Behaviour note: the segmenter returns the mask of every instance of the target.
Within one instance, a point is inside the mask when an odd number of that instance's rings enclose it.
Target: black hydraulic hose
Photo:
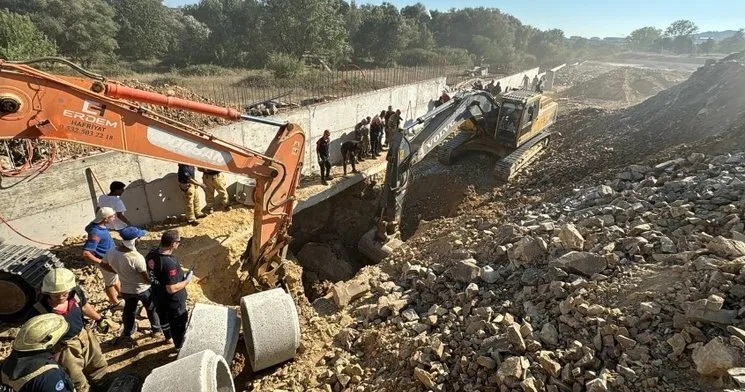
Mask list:
[[[25,65],[29,65],[44,62],[61,63],[68,66],[79,73],[92,79],[104,81],[106,79],[101,75],[90,71],[85,69],[81,66],[69,60],[63,58],[57,57],[42,57],[34,59],[21,61],[4,61],[7,63],[12,64]]]

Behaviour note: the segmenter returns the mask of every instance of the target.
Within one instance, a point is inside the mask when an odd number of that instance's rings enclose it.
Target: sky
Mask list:
[[[562,29],[567,37],[575,35],[587,37],[622,37],[639,27],[652,26],[664,29],[673,21],[681,19],[689,19],[698,25],[700,32],[709,31],[734,30],[745,27],[745,0],[561,0],[514,0],[510,1],[480,0],[459,1],[447,0],[418,0],[428,8],[445,11],[451,8],[476,7],[495,7],[518,18],[524,23],[542,29],[557,28]],[[164,0],[165,4],[172,7],[196,3],[198,0]],[[388,0],[399,8],[418,2],[415,0]],[[357,0],[358,4],[379,4],[383,1],[373,1]]]

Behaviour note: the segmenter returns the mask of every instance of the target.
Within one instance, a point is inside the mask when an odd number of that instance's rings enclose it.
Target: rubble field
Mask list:
[[[237,391],[549,391],[554,392],[653,391],[720,391],[745,381],[745,235],[745,65],[741,54],[701,68],[681,82],[679,73],[663,73],[659,80],[678,80],[667,89],[653,80],[654,89],[638,89],[634,99],[619,84],[603,84],[604,95],[627,94],[621,100],[582,102],[583,96],[559,98],[560,114],[549,149],[512,183],[503,185],[488,175],[495,159],[476,154],[446,168],[430,158],[420,164],[407,197],[401,224],[406,244],[380,265],[368,265],[354,253],[355,239],[372,225],[380,178],[373,178],[330,200],[301,212],[296,218],[286,284],[298,307],[302,339],[296,360],[253,374],[247,365],[243,341],[231,365]],[[143,253],[156,244],[162,230],[178,227],[185,241],[177,256],[198,277],[189,290],[190,302],[213,302],[235,307],[245,291],[245,274],[239,261],[251,231],[250,210],[240,206],[231,211],[214,213],[192,228],[171,220],[148,227],[150,233],[138,246]],[[154,368],[171,361],[164,345],[138,332],[133,350],[112,344],[113,335],[101,336],[113,375],[131,372],[144,377]],[[55,252],[77,273],[97,309],[106,307],[99,272],[78,260],[82,238],[72,238]],[[588,79],[579,64],[565,77],[567,90],[599,78],[636,75],[637,70],[593,65]],[[0,356],[8,351],[13,330],[0,333]],[[645,97],[646,101],[619,109]]]

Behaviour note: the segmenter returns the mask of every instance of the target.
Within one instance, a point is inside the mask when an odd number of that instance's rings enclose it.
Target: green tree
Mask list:
[[[723,39],[719,44],[719,50],[726,53],[734,52],[738,51],[745,50],[745,29],[739,29],[733,36]]]
[[[172,34],[167,43],[167,49],[164,58],[164,63],[181,67],[196,64],[202,62],[209,62],[210,57],[203,54],[210,52],[204,50],[207,48],[211,33],[210,29],[190,15],[185,15],[179,10],[168,10],[165,22],[169,30]]]
[[[21,15],[11,12],[6,9],[0,9],[0,58],[11,60],[25,60],[33,58],[47,56],[56,54],[57,48],[54,42],[50,41],[35,25],[28,16]]]
[[[655,42],[662,37],[662,30],[649,26],[634,30],[627,38],[626,41],[629,49],[639,51],[653,51],[655,47]]]
[[[256,0],[201,0],[198,4],[188,6],[183,9],[184,13],[193,17],[210,31],[209,37],[206,43],[201,47],[200,61],[233,67],[255,67],[264,66],[268,53],[277,49],[265,50],[262,43],[262,30],[261,19],[264,6]]]
[[[339,2],[334,0],[265,0],[263,4],[261,22],[264,39],[265,50],[282,52],[300,59],[306,54],[325,58],[332,63],[341,62],[348,57],[350,50],[345,22],[341,16]]]
[[[495,64],[501,64],[513,62],[516,56],[515,43],[515,32],[516,28],[508,17],[495,8],[468,8],[457,10],[452,10],[446,13],[432,13],[432,28],[436,40],[439,45],[466,49],[484,61]]]
[[[711,53],[716,45],[716,43],[712,38],[708,38],[705,42],[699,44],[699,51],[704,53],[707,54]]]
[[[530,41],[527,52],[536,57],[540,65],[552,65],[561,63],[565,61],[569,58],[569,52],[566,46],[564,34],[562,30],[556,29],[550,29],[552,30],[540,31],[534,34]]]
[[[698,27],[691,20],[678,20],[669,25],[664,34],[672,39],[672,51],[679,54],[689,53],[693,53],[695,49],[693,35],[698,31]]]
[[[168,49],[169,42],[173,33],[167,23],[168,13],[167,8],[162,5],[160,0],[107,0],[115,11],[115,20],[119,27],[117,38],[119,49],[118,53],[125,58],[134,59],[148,59],[163,55]]]
[[[695,23],[689,20],[678,20],[673,22],[672,22],[670,26],[666,29],[665,34],[672,37],[687,36],[691,36],[697,32],[698,32],[698,28]]]
[[[436,44],[431,29],[431,18],[425,6],[420,3],[402,8],[400,13],[409,27],[411,35],[406,49],[424,49],[428,51],[435,48]],[[425,52],[418,52],[423,54]]]
[[[396,7],[388,3],[384,3],[380,6],[372,5],[363,5],[360,9],[362,16],[362,22],[358,29],[350,39],[355,58],[370,61],[382,65],[387,65],[392,63],[408,45],[411,37],[410,28]]]
[[[114,21],[114,10],[102,0],[29,0],[32,4],[33,11],[29,16],[43,32],[57,43],[60,53],[84,64],[89,67],[95,61],[113,57],[118,45],[116,39],[118,26]]]

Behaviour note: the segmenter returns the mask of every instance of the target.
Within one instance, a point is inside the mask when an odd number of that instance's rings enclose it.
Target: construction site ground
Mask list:
[[[589,61],[560,70],[554,95],[561,109],[550,148],[511,184],[502,184],[489,175],[496,161],[487,155],[469,155],[453,166],[441,166],[432,156],[420,164],[405,203],[402,230],[406,246],[380,265],[369,266],[353,252],[356,241],[372,224],[378,188],[375,176],[297,215],[292,251],[298,252],[308,243],[327,243],[339,257],[328,263],[349,263],[354,274],[343,278],[370,283],[369,293],[341,310],[326,295],[331,284],[319,273],[309,276],[297,261],[288,264],[287,284],[299,308],[302,339],[296,360],[254,374],[250,371],[242,341],[232,365],[237,391],[421,391],[425,390],[546,391],[698,391],[721,390],[724,379],[699,377],[695,350],[721,334],[724,327],[698,322],[681,331],[663,299],[661,312],[654,297],[696,299],[694,294],[725,296],[725,307],[737,309],[737,302],[712,286],[697,286],[695,267],[641,258],[627,252],[630,261],[586,275],[557,276],[559,268],[520,265],[524,260],[517,252],[542,248],[541,255],[561,245],[540,239],[538,225],[560,225],[595,218],[590,212],[570,221],[575,204],[589,211],[595,205],[603,207],[597,189],[641,189],[667,175],[679,181],[695,170],[714,172],[727,158],[701,163],[712,155],[745,149],[745,69],[740,58],[696,71],[688,67],[648,61],[643,66]],[[189,302],[213,302],[235,307],[247,290],[240,258],[252,230],[250,208],[238,204],[230,212],[214,212],[192,228],[176,220],[152,224],[138,246],[142,253],[155,246],[163,230],[178,228],[184,241],[176,255],[185,267],[194,269],[197,283],[189,285]],[[112,345],[113,334],[100,336],[113,375],[129,372],[145,377],[152,369],[170,361],[169,346],[138,332],[135,348]],[[80,260],[82,237],[76,237],[54,250],[76,273],[99,311],[107,306],[99,271]],[[473,258],[493,266],[503,275],[496,283],[460,278],[459,268]],[[581,227],[584,244],[575,250],[597,250],[610,241],[607,234]],[[298,198],[309,198],[327,188],[315,178],[304,178]],[[491,332],[498,339],[507,328],[506,346],[486,352],[484,348]],[[0,358],[7,355],[14,330],[0,333]],[[656,165],[679,158],[675,171],[655,171]],[[732,202],[731,214],[745,220],[743,202]],[[636,218],[639,225],[660,211],[645,205],[647,213]],[[709,237],[728,232],[707,220]],[[343,180],[339,167],[333,167],[331,187]],[[549,292],[562,291],[562,301],[545,299]],[[382,163],[382,159],[361,163],[361,170]],[[737,172],[737,160],[719,171]],[[511,241],[502,238],[509,229],[515,232]],[[627,330],[631,321],[640,323],[639,329]],[[649,307],[650,315],[631,315]],[[539,313],[543,328],[534,325]],[[508,331],[516,325],[518,338]],[[696,162],[690,168],[679,161]],[[571,242],[561,231],[560,240]],[[147,319],[138,322],[147,330]],[[663,226],[657,229],[672,237]],[[673,344],[676,355],[668,354]]]

